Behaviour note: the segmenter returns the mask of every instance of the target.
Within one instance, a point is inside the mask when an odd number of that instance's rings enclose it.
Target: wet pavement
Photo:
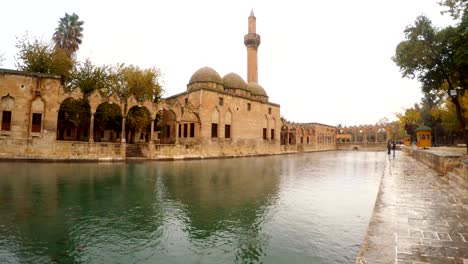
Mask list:
[[[447,181],[435,171],[422,163],[398,151],[396,157],[388,156],[387,163],[372,217],[368,228],[367,235],[356,262],[360,264],[367,263],[383,263],[414,264],[419,263],[468,264],[468,191]]]

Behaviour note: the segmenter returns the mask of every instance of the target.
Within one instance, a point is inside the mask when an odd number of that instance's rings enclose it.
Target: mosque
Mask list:
[[[199,69],[191,76],[185,92],[162,99],[158,102],[138,101],[135,97],[121,98],[115,95],[105,97],[96,90],[86,97],[78,88],[66,93],[59,76],[0,69],[0,111],[0,158],[120,160],[131,158],[160,159],[195,158],[226,156],[239,156],[336,149],[336,127],[315,123],[300,124],[287,121],[280,115],[280,105],[269,101],[268,93],[258,82],[258,67],[257,52],[262,40],[256,31],[256,18],[252,11],[248,19],[248,32],[244,37],[244,43],[247,49],[247,82],[236,73],[229,73],[222,77],[212,68],[206,67]],[[69,101],[83,101],[89,108],[87,123],[81,124],[70,121],[63,121],[63,103]],[[102,126],[98,117],[102,105],[112,106],[121,113],[117,129]],[[128,131],[128,118],[136,108],[144,108],[150,119],[148,127],[133,131]]]

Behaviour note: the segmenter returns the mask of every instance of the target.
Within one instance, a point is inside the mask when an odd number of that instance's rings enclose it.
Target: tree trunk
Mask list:
[[[452,101],[455,105],[456,109],[457,119],[459,120],[461,131],[464,135],[464,141],[466,146],[467,152],[468,155],[468,129],[466,128],[465,121],[464,117],[463,110],[457,97],[452,97]]]

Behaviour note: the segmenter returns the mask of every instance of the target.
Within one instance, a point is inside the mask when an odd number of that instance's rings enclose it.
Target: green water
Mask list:
[[[52,163],[30,162],[0,162],[0,263],[353,263],[363,239],[373,207],[385,164],[386,153],[381,152],[323,152],[303,154],[231,159],[161,162],[121,163]]]

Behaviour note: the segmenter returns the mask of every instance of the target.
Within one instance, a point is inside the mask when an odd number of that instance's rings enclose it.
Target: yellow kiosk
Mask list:
[[[411,136],[406,134],[405,133],[404,140],[404,145],[409,147],[410,145],[411,147]]]
[[[431,147],[431,128],[423,125],[421,126],[420,126],[414,131],[416,131],[417,139],[417,147],[423,147],[421,148]]]

